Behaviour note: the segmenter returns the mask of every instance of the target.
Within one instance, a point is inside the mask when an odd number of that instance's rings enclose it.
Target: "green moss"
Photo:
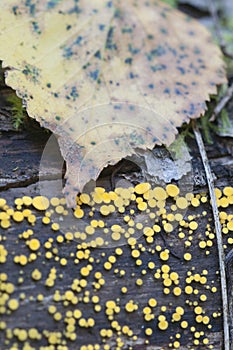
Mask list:
[[[20,129],[23,125],[25,121],[26,117],[26,111],[22,104],[22,100],[14,94],[11,94],[11,95],[7,97],[7,102],[11,104],[12,106],[12,112],[13,124],[16,130]]]

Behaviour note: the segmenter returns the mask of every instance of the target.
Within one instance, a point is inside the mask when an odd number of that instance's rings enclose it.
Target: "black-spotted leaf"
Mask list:
[[[96,179],[100,172],[106,165],[118,162],[121,158],[134,153],[136,148],[151,149],[157,144],[169,145],[173,142],[178,127],[192,118],[197,118],[204,112],[209,95],[216,93],[216,85],[225,82],[224,66],[219,49],[212,41],[206,29],[197,22],[157,0],[114,0],[110,1],[102,0],[1,0],[0,23],[0,56],[5,67],[9,67],[6,81],[25,102],[28,114],[57,135],[62,154],[67,164],[66,183],[65,192],[70,205],[75,204],[75,196],[90,179]]]

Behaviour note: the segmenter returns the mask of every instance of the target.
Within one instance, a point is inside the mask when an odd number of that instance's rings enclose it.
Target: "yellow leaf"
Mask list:
[[[28,114],[57,135],[62,154],[67,163],[66,185],[65,191],[70,204],[74,204],[75,195],[91,179],[96,179],[103,167],[117,162],[122,158],[135,152],[135,148],[152,149],[155,144],[170,145],[174,139],[178,127],[192,118],[197,118],[204,112],[209,95],[216,93],[216,85],[226,82],[224,68],[219,48],[213,44],[209,33],[203,26],[179,12],[156,0],[141,1],[137,0],[90,1],[56,0],[1,0],[0,23],[0,55],[5,67],[9,67],[6,81],[26,103]]]

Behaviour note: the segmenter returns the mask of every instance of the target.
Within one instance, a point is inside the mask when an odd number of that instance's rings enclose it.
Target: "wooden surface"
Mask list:
[[[122,245],[123,254],[118,257],[111,270],[105,270],[104,264],[110,256],[116,256],[115,248],[90,248],[90,256],[94,261],[81,260],[78,262],[76,258],[77,251],[86,249],[80,248],[76,239],[58,244],[56,237],[66,232],[54,232],[49,225],[42,224],[41,219],[45,213],[31,209],[38,219],[34,227],[25,220],[20,223],[13,222],[8,229],[0,229],[1,239],[0,244],[4,246],[8,253],[6,262],[0,265],[0,273],[6,273],[8,277],[7,282],[14,284],[14,292],[7,297],[19,300],[19,309],[11,312],[6,303],[6,308],[0,306],[0,322],[6,322],[6,329],[0,332],[0,349],[67,349],[71,350],[92,348],[90,344],[99,344],[99,349],[104,349],[104,344],[108,344],[110,349],[133,349],[137,350],[148,349],[175,349],[175,340],[180,342],[180,349],[211,349],[221,350],[223,346],[220,285],[218,271],[218,256],[215,238],[212,242],[212,246],[207,249],[200,249],[199,241],[206,238],[206,225],[210,223],[210,231],[213,232],[214,228],[210,204],[206,203],[194,208],[190,206],[185,214],[185,220],[190,215],[195,215],[199,230],[193,231],[191,248],[184,245],[189,236],[188,229],[184,229],[185,239],[178,238],[178,225],[172,233],[157,234],[153,244],[147,244],[143,235],[137,239],[137,247],[143,246],[140,257],[143,265],[138,266],[131,254],[132,250],[128,244]],[[5,198],[10,206],[14,207],[14,199],[24,195],[33,197],[39,194],[38,177],[42,152],[50,135],[33,124],[27,124],[25,130],[18,132],[12,130],[4,131],[6,123],[10,124],[10,120],[6,118],[1,124],[0,147],[0,181],[1,197]],[[214,136],[214,143],[206,146],[212,169],[216,177],[216,185],[222,188],[227,185],[232,186],[233,163],[232,158],[233,140]],[[192,155],[194,194],[207,192],[205,176],[195,141],[189,137],[187,141]],[[154,278],[155,272],[167,263],[179,276],[178,286],[183,290],[180,296],[175,296],[172,291],[175,285],[171,286],[169,295],[164,294],[163,278]],[[29,228],[34,229],[33,237],[39,239],[41,246],[34,261],[28,261],[24,267],[14,261],[15,257],[21,255],[29,256],[30,250],[21,234]],[[81,310],[84,318],[94,318],[95,326],[91,328],[81,327],[76,320],[74,333],[78,337],[72,341],[67,330],[67,311]],[[80,291],[72,290],[78,300],[74,304],[65,297],[67,291],[71,290],[75,279],[81,279],[81,268],[89,263],[93,268],[87,279],[87,287]],[[121,327],[128,325],[132,329],[135,340],[123,333],[122,328],[118,331],[114,328],[105,312],[105,305],[108,300],[114,300],[120,308],[120,312],[113,315],[113,320],[117,320]],[[197,281],[191,282],[196,294],[187,295],[184,291],[188,284],[186,279],[190,274],[203,276],[203,270],[208,270],[207,282],[203,284]],[[152,309],[155,318],[148,322],[143,319],[143,308],[147,306],[149,298],[156,298],[158,305]],[[20,340],[18,329],[28,330],[35,327],[41,335],[40,340],[30,339],[29,334],[26,340]],[[210,318],[209,326],[195,321],[195,302],[202,306],[204,314]],[[124,163],[122,168],[115,175],[115,180],[129,179],[131,170],[129,163]],[[111,170],[106,169],[98,184],[111,188]],[[162,261],[155,248],[160,245],[162,250],[169,248],[170,256],[169,261]],[[100,312],[93,311],[93,301],[85,299],[85,292],[91,296],[99,296]],[[123,222],[123,216],[118,213],[105,220],[107,226]],[[100,291],[94,287],[96,280],[94,275],[97,271],[101,272],[105,282]],[[166,316],[169,324],[168,329],[163,331],[158,328],[158,318],[161,314]],[[185,312],[180,321],[171,321],[177,305],[183,307]],[[60,321],[55,321],[48,309],[54,304],[63,317]],[[52,268],[57,272],[54,286],[50,287],[46,286],[46,281]],[[43,181],[59,178],[59,174],[51,163],[51,177],[44,173]],[[125,310],[125,306],[131,299],[139,308],[131,314]],[[100,337],[100,329],[112,329],[113,335],[109,338]],[[33,279],[31,272],[38,268],[42,272],[42,277],[38,282]],[[7,288],[2,280],[0,300],[4,304],[2,296],[7,293]],[[59,303],[53,300],[56,290],[63,296]],[[186,261],[183,257],[186,252],[192,253],[192,261]],[[181,320],[187,321],[189,326],[185,329],[181,328]],[[144,330],[149,327],[154,333],[147,337]],[[200,302],[200,294],[205,294],[208,299],[204,302]],[[135,282],[139,278],[143,280],[143,286],[137,286]],[[156,268],[148,269],[148,262],[154,262]],[[67,266],[61,266],[61,258],[67,259]],[[37,300],[39,293],[45,296],[41,302]],[[122,294],[121,287],[127,287],[128,293]],[[232,233],[223,236],[225,244]],[[205,338],[209,339],[209,345],[202,344]],[[48,241],[52,242],[50,249],[45,247]],[[121,339],[122,345],[117,347],[117,339]],[[101,215],[96,213],[95,219],[101,219]],[[232,213],[232,206],[225,210]],[[228,243],[226,250],[227,253],[231,248]],[[49,250],[51,254],[51,259],[46,255]],[[206,217],[202,216],[203,211],[207,212]],[[119,271],[124,271],[125,275],[121,276]],[[56,338],[53,346],[52,335]],[[29,342],[32,347],[25,347]],[[216,291],[211,289],[216,286]],[[199,340],[199,344],[194,344]]]

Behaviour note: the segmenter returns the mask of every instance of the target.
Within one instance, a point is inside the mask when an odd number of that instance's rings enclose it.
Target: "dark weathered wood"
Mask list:
[[[169,343],[174,342],[176,332],[182,333],[181,349],[196,348],[206,350],[206,345],[192,346],[192,334],[189,329],[184,331],[180,327],[178,322],[171,323],[168,331],[159,331],[155,321],[147,322],[143,321],[142,312],[149,297],[154,297],[158,300],[157,316],[161,312],[160,307],[165,304],[168,310],[164,313],[169,320],[176,307],[182,305],[186,309],[184,319],[199,330],[204,329],[214,349],[222,349],[222,317],[211,318],[212,328],[206,332],[206,327],[198,327],[193,318],[193,307],[185,305],[185,300],[198,300],[198,297],[183,294],[178,298],[172,295],[164,296],[162,282],[154,280],[153,273],[148,272],[145,276],[140,275],[142,268],[136,267],[129,246],[122,246],[124,253],[122,257],[118,258],[114,268],[125,269],[127,278],[123,278],[111,271],[106,271],[103,267],[103,262],[107,260],[107,256],[114,254],[114,249],[93,249],[92,256],[101,263],[93,264],[93,269],[87,290],[100,296],[103,311],[99,313],[94,313],[90,304],[86,304],[81,301],[78,305],[86,316],[94,315],[96,325],[93,330],[86,330],[78,327],[78,337],[76,342],[67,340],[68,350],[76,350],[83,344],[100,342],[99,332],[101,328],[109,328],[110,324],[104,312],[104,304],[109,299],[118,300],[123,312],[115,317],[121,325],[128,324],[138,336],[138,340],[133,342],[123,335],[125,345],[122,349],[129,349],[131,344],[132,348],[137,350],[146,349],[170,349]],[[1,271],[8,273],[9,281],[15,284],[14,297],[20,299],[20,295],[25,294],[25,299],[20,301],[21,307],[11,315],[4,314],[0,318],[7,322],[7,327],[12,329],[16,327],[28,329],[34,327],[41,330],[46,329],[64,332],[64,324],[53,320],[52,316],[48,314],[48,305],[53,304],[52,298],[56,289],[60,290],[61,294],[70,288],[73,278],[80,277],[79,270],[83,263],[76,265],[70,255],[76,251],[77,242],[73,241],[69,243],[59,244],[54,241],[53,247],[58,249],[57,255],[68,258],[68,266],[62,268],[55,259],[45,259],[44,255],[46,250],[42,244],[50,237],[55,239],[56,235],[49,227],[41,224],[39,218],[34,230],[34,235],[40,239],[42,246],[37,260],[22,267],[13,262],[14,256],[20,253],[28,255],[28,250],[23,239],[18,238],[19,233],[31,226],[24,223],[12,225],[7,231],[0,229],[2,238],[6,237],[5,246],[8,252],[8,258],[7,263],[2,265]],[[33,196],[40,193],[37,181],[41,155],[49,135],[42,131],[29,128],[21,132],[2,132],[0,139],[1,149],[0,159],[1,169],[2,189],[1,196],[7,199],[12,206],[14,199],[23,195]],[[207,217],[199,222],[199,228],[197,233],[193,235],[192,247],[188,249],[184,247],[183,241],[178,238],[176,229],[172,234],[165,235],[165,240],[160,234],[156,237],[154,246],[159,245],[172,251],[169,263],[172,271],[180,272],[180,287],[184,288],[187,271],[195,267],[195,272],[199,273],[206,268],[209,272],[207,285],[217,287],[217,292],[213,293],[198,284],[199,294],[206,293],[209,299],[203,304],[207,314],[211,316],[215,311],[221,311],[221,300],[218,270],[218,259],[216,244],[211,248],[211,253],[208,257],[198,246],[200,236],[204,238],[206,224],[212,217],[210,206],[205,204],[196,209],[190,208],[186,215],[200,213],[206,209],[208,213]],[[216,137],[213,145],[206,145],[217,184],[224,186],[228,184],[232,186],[232,160],[231,155],[232,141]],[[198,193],[207,190],[205,176],[199,153],[194,140],[189,139],[188,144],[193,157],[194,181],[194,191]],[[95,280],[93,276],[95,271],[101,271],[106,281],[105,285],[100,292],[94,292],[91,283]],[[63,274],[57,279],[54,288],[46,288],[44,284],[50,270],[55,265],[58,275]],[[155,261],[156,269],[161,267],[162,263],[157,253],[153,254],[147,252],[142,255],[143,267],[146,267],[149,261]],[[137,301],[140,309],[132,316],[123,310],[125,302],[131,299]],[[98,183],[110,188],[112,169],[106,169]],[[132,169],[130,163],[126,163],[114,176],[118,180],[124,178],[127,171],[127,177]],[[144,327],[149,326],[154,329],[154,333],[150,340],[150,345],[145,345]],[[36,282],[31,278],[31,271],[38,267],[43,273],[42,281]],[[5,335],[0,340],[0,348],[7,349],[15,342],[15,338],[7,344]],[[46,343],[45,337],[40,341],[30,341],[31,345],[37,349]],[[192,252],[193,258],[191,262],[185,262],[182,257],[185,251]],[[141,277],[144,282],[142,287],[135,287],[135,279]],[[70,306],[65,308],[55,303],[59,310],[63,313],[74,308]],[[39,293],[45,294],[44,302],[35,301]],[[116,346],[114,337],[107,342],[114,350]],[[120,291],[122,286],[127,286],[128,292],[125,297]],[[120,219],[115,216],[110,220],[109,226]],[[21,272],[24,279],[22,284],[17,282]],[[104,259],[101,255],[104,250],[107,255]],[[145,244],[143,237],[137,242]],[[82,293],[76,293],[78,297],[82,299]],[[209,221],[212,227],[214,222]],[[225,243],[228,237],[224,237]]]
[[[184,292],[179,298],[171,294],[166,297],[163,293],[163,285],[161,280],[156,281],[153,275],[156,269],[161,267],[161,261],[157,253],[153,254],[146,252],[142,254],[143,266],[137,268],[131,256],[131,249],[127,246],[122,246],[124,254],[119,258],[113,268],[123,269],[126,273],[126,278],[120,277],[112,271],[106,271],[103,267],[103,262],[107,260],[107,256],[114,255],[114,249],[94,249],[91,254],[99,263],[94,263],[89,285],[87,289],[93,294],[91,283],[95,281],[94,272],[101,271],[106,281],[105,285],[97,294],[100,298],[103,309],[106,301],[110,299],[115,300],[120,299],[119,304],[122,308],[126,301],[132,299],[139,304],[139,310],[132,316],[123,310],[116,318],[121,325],[128,324],[138,336],[138,340],[132,343],[133,349],[169,349],[170,336],[175,337],[176,332],[182,332],[178,322],[171,324],[168,331],[158,331],[156,321],[144,322],[142,316],[142,310],[147,304],[148,297],[156,297],[159,307],[155,309],[156,315],[159,315],[161,306],[165,305],[168,309],[165,313],[169,321],[172,314],[177,306],[182,306],[186,309],[184,319],[188,321],[190,325],[194,325],[200,330],[205,328],[196,324],[194,320],[193,307],[186,305],[185,300],[199,300],[194,296],[187,296]],[[59,244],[54,241],[53,247],[58,249],[57,255],[68,258],[68,266],[62,268],[53,258],[49,260],[44,257],[46,249],[42,246],[40,250],[41,256],[34,262],[22,267],[13,262],[13,256],[20,254],[28,254],[28,249],[25,245],[23,239],[18,240],[18,234],[31,226],[23,223],[14,225],[6,231],[0,230],[3,237],[8,237],[4,244],[9,254],[7,263],[3,265],[2,270],[8,274],[10,282],[14,283],[16,289],[14,294],[14,298],[20,298],[20,293],[25,293],[26,298],[20,302],[20,309],[10,315],[3,315],[2,319],[7,321],[8,327],[12,329],[16,327],[25,328],[35,327],[39,329],[48,329],[63,332],[63,324],[54,322],[52,317],[48,315],[48,305],[53,304],[53,296],[56,289],[63,293],[70,288],[73,278],[80,278],[79,270],[83,263],[75,265],[72,258],[69,258],[71,252],[75,253],[77,242],[73,241],[69,243]],[[197,283],[192,284],[199,289],[199,294],[206,293],[208,298],[204,306],[207,315],[212,315],[212,313],[221,310],[221,301],[219,277],[216,273],[218,266],[216,246],[212,246],[210,256],[206,257],[205,252],[201,252],[198,245],[200,235],[204,238],[205,227],[211,215],[210,207],[205,205],[197,210],[208,210],[208,216],[199,223],[198,233],[193,235],[193,243],[191,249],[186,249],[182,241],[177,236],[177,230],[171,234],[166,235],[165,242],[159,234],[152,246],[160,245],[168,248],[181,258],[171,256],[168,263],[172,271],[178,271],[180,278],[179,286],[184,289],[187,271],[192,271],[192,267],[195,267],[194,273],[199,273],[206,268],[209,272],[207,285],[217,287],[217,293],[212,293]],[[87,344],[87,335],[90,343],[100,342],[98,331],[102,328],[107,328],[111,325],[103,311],[94,315],[96,326],[92,332],[78,329],[78,339],[76,343],[67,342],[69,349],[77,349],[83,344]],[[222,349],[222,324],[221,317],[211,320],[212,329],[206,333],[215,349]],[[37,185],[32,185],[27,188],[5,190],[1,195],[8,199],[9,204],[13,202],[14,198],[24,195],[34,195],[38,193]],[[40,239],[42,244],[50,237],[55,239],[56,235],[48,226],[42,226],[39,219],[34,229],[34,236]],[[44,283],[52,267],[56,267],[58,276],[62,274],[61,278],[57,277],[54,288],[45,288]],[[143,328],[150,325],[154,330],[154,335],[150,338],[151,345],[146,347]],[[38,267],[43,273],[42,281],[36,282],[31,278],[31,271]],[[189,349],[191,335],[190,331],[185,331],[182,337],[183,349]],[[77,306],[89,317],[93,314],[91,305],[80,302]],[[155,261],[156,268],[143,277],[140,272],[142,268],[146,268],[149,261]],[[182,257],[187,250],[194,256],[191,262],[185,262]],[[135,287],[135,278],[142,278],[144,282],[143,287]],[[45,294],[44,302],[37,302],[36,298],[39,293]],[[128,287],[128,292],[125,297],[119,290],[124,286]],[[55,303],[62,312],[76,307],[63,308],[60,303]],[[21,284],[16,282],[22,270],[22,276],[25,281]],[[40,342],[32,342],[37,348],[44,343],[45,339]],[[128,349],[131,342],[126,338],[124,349]],[[143,237],[137,241],[147,247]],[[109,226],[117,221],[116,217],[110,220]],[[3,348],[5,336],[0,339],[0,344]],[[190,210],[187,214],[197,214],[196,210]],[[206,346],[199,345],[198,349],[206,349]],[[112,350],[116,346],[112,338]],[[82,299],[82,293],[76,293]],[[104,250],[106,257],[101,256]]]

